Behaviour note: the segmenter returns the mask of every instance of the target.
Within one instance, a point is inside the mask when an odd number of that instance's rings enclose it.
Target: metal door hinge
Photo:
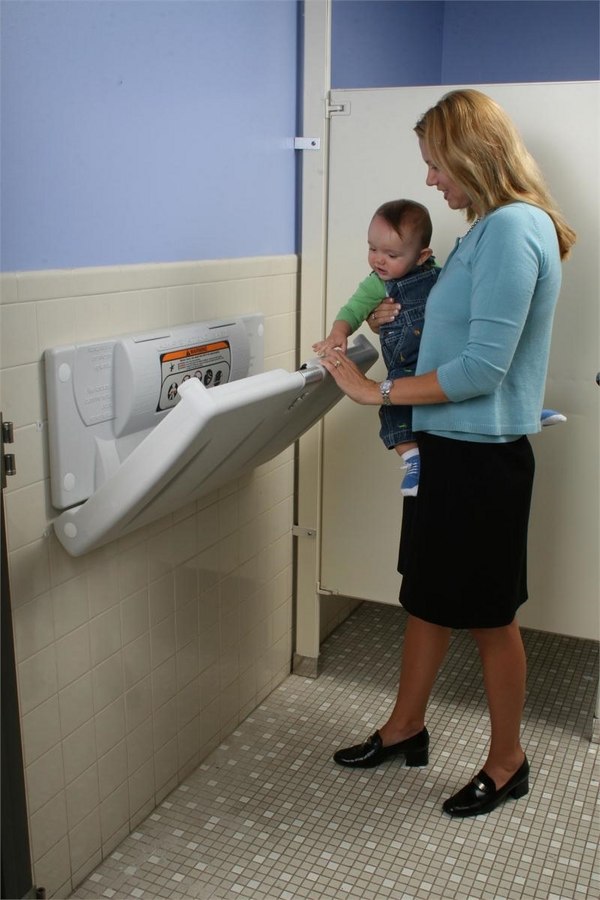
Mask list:
[[[325,587],[318,581],[316,587],[318,593],[323,595],[334,596],[339,596],[340,592],[336,590]]]
[[[294,142],[294,150],[320,150],[320,138],[312,137],[295,137]]]
[[[331,118],[334,116],[350,116],[351,112],[351,106],[350,101],[345,101],[342,103],[336,103],[332,104],[328,99],[326,102],[326,108],[325,112],[326,118]]]
[[[14,453],[4,453],[4,443],[11,444],[14,442],[14,434],[13,423],[9,421],[5,422],[0,413],[0,421],[1,445],[0,452],[1,474],[1,485],[3,490],[6,486],[6,476],[16,475],[16,462]]]
[[[316,537],[317,532],[316,529],[312,529],[304,527],[297,525],[292,525],[292,535],[296,537]]]

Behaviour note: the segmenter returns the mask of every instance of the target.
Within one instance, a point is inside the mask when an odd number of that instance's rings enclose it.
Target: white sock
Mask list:
[[[415,456],[419,456],[419,452],[418,448],[412,448],[403,452],[401,455],[402,459],[408,464],[409,460]]]

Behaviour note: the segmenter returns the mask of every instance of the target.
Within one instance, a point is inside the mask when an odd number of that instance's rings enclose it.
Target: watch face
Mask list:
[[[384,380],[379,386],[382,397],[382,401],[384,405],[391,405],[390,393],[393,383],[391,380]]]

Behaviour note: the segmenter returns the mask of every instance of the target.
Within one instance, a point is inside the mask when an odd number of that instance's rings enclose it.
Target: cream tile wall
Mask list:
[[[246,477],[144,529],[78,559],[69,557],[53,535],[48,473],[47,427],[41,354],[46,347],[194,321],[259,311],[265,314],[265,368],[294,368],[298,260],[287,257],[9,274],[2,276],[0,399],[4,419],[14,422],[17,475],[10,479],[5,498],[13,613],[34,879],[51,896],[66,896],[289,673],[292,649],[292,587],[293,447]]]

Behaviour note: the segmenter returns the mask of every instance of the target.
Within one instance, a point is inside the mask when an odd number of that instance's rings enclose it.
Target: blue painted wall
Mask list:
[[[2,46],[0,267],[6,271],[285,254],[296,251],[295,153],[291,145],[296,128],[298,53],[298,3],[294,0],[3,0],[0,4]],[[598,79],[598,2],[587,0],[547,0],[439,2],[435,0],[333,0],[332,86],[367,87],[425,84]]]
[[[600,78],[600,4],[594,0],[491,0],[482,2],[459,1],[445,3],[442,69],[442,84],[543,82],[596,80]]]
[[[282,254],[295,252],[295,154],[297,3],[293,0],[129,0],[17,2],[2,0],[2,20],[2,225],[1,264],[4,271]]]
[[[405,2],[401,0],[333,0],[332,13],[332,36],[331,79],[333,88],[360,88],[440,84],[442,75],[442,52],[445,2]]]
[[[333,0],[332,35],[332,87],[337,88],[363,88],[433,84],[495,83],[594,80],[599,79],[599,3],[595,0],[462,0],[458,2],[437,2],[433,0]]]

